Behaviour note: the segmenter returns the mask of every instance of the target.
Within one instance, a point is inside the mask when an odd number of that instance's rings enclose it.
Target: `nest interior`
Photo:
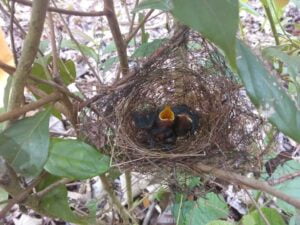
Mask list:
[[[224,60],[214,47],[202,38],[190,35],[187,41],[201,47],[186,47],[187,42],[184,43],[184,48],[180,45],[167,51],[152,64],[142,69],[130,80],[130,84],[112,94],[107,94],[93,104],[104,113],[96,120],[89,116],[84,117],[86,123],[85,131],[89,141],[98,147],[103,147],[103,143],[99,144],[99,140],[104,140],[113,127],[112,141],[114,148],[102,148],[113,157],[114,163],[125,169],[140,172],[160,171],[164,168],[168,170],[179,165],[189,165],[200,162],[222,168],[240,170],[244,172],[250,171],[257,166],[258,155],[261,149],[258,144],[261,139],[261,132],[262,121],[257,115],[238,82],[230,76]],[[141,137],[142,130],[136,127],[132,118],[132,112],[161,107],[165,105],[178,105],[185,104],[195,111],[199,118],[199,127],[195,133],[178,138],[170,151],[157,147],[150,147],[144,144]],[[103,117],[110,121],[111,126],[104,126]]]

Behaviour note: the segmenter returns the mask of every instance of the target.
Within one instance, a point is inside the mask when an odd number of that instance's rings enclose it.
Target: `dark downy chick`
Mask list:
[[[186,105],[182,104],[183,105],[174,106],[172,109],[175,115],[175,119],[173,129],[174,127],[174,131],[177,136],[184,136],[188,134],[193,134],[198,128],[199,119],[198,115],[194,112]]]

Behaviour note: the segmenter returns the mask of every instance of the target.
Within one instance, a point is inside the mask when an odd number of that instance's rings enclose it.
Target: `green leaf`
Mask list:
[[[282,217],[278,212],[276,209],[270,208],[261,208],[261,210],[265,217],[269,222],[269,224],[280,225],[286,225]],[[266,225],[266,224],[257,210],[256,210],[245,216],[242,219],[242,221],[243,225]]]
[[[77,215],[73,213],[69,206],[67,195],[67,190],[65,186],[66,185],[59,185],[58,187],[45,194],[41,200],[39,205],[39,209],[54,218],[58,218],[72,223],[81,224],[86,224],[82,218],[81,218]],[[46,188],[53,183],[59,180],[60,178],[53,176],[48,174],[40,183],[37,188],[38,192]]]
[[[57,176],[72,178],[77,179],[84,179],[92,177],[101,174],[105,172],[109,169],[109,165],[110,159],[109,157],[100,153],[93,147],[81,141],[77,140],[51,139],[49,158],[44,168],[50,173]]]
[[[82,44],[79,44],[79,48],[76,43],[75,43],[71,40],[63,40],[61,44],[62,49],[63,48],[66,48],[74,50],[82,51],[84,55],[85,55],[92,58],[96,61],[98,60],[98,55],[93,48],[87,46]]]
[[[275,78],[276,77],[271,76],[257,56],[254,55],[246,45],[241,42],[238,42],[237,47],[238,56],[237,58],[238,72],[244,84],[250,98],[255,105],[268,119],[271,123],[277,127],[280,131],[294,139],[295,141],[300,142],[300,113],[297,108],[294,101],[290,98]]]
[[[196,202],[188,201],[183,202],[182,204],[178,203],[174,205],[173,209],[174,219],[178,218],[179,210],[181,213],[179,216],[180,220],[179,224],[186,225],[205,225],[210,222],[216,219],[222,218],[226,218],[228,214],[228,207],[225,201],[213,193],[208,193],[205,197],[201,198]]]
[[[143,1],[139,3],[137,7],[135,7],[134,11],[133,9],[133,13],[135,13],[141,10],[148,9],[156,9],[165,11],[169,11],[170,10],[172,5],[172,1],[170,0],[143,0]]]
[[[103,71],[106,72],[111,69],[114,64],[118,62],[118,57],[110,57],[112,58],[108,58],[103,64]]]
[[[32,75],[33,76],[39,79],[44,80],[49,80],[47,75],[48,71],[47,67],[46,65],[45,67],[45,62],[42,64],[35,62],[33,65],[31,73]],[[33,83],[37,88],[48,94],[50,94],[57,90],[54,89],[54,88],[49,85],[41,83],[35,84],[37,83]],[[51,113],[59,119],[62,119],[61,113],[57,110],[54,108],[52,108]],[[48,58],[44,60],[44,61],[48,60],[47,65],[50,61],[51,58]],[[35,95],[35,96],[38,100],[39,98],[40,97]],[[41,61],[43,60],[38,60]]]
[[[31,74],[35,77],[42,80],[48,80],[45,67],[42,64],[38,63],[34,63],[32,69]],[[46,84],[40,83],[39,84],[35,84],[37,88],[49,94],[54,92],[54,88]]]
[[[276,47],[267,47],[269,48],[265,48],[262,53],[263,53],[264,56],[270,58],[277,58],[287,66],[290,74],[294,77],[299,76],[300,74],[300,56],[292,55],[291,56],[285,53],[278,48]]]
[[[68,85],[74,82],[76,77],[76,68],[74,62],[71,60],[66,60],[65,62],[60,59],[58,62],[59,62],[59,69],[60,75],[65,85]]]
[[[142,44],[140,47],[135,50],[132,56],[133,57],[146,57],[150,55],[154,52],[164,43],[166,39],[157,39],[151,42]]]
[[[0,135],[0,155],[19,173],[25,176],[37,176],[41,172],[46,161],[48,156],[49,140],[49,120],[50,114],[49,110],[39,113],[32,117],[27,118],[17,121],[10,127],[4,131]]]
[[[297,177],[293,179],[277,185],[276,184],[275,188],[292,197],[292,198],[299,199],[300,201],[300,194],[299,190],[300,184],[300,177]],[[272,175],[271,179],[277,179],[288,174],[294,173],[300,171],[300,163],[295,160],[290,160],[283,165],[278,167],[277,168]],[[277,203],[280,208],[291,214],[295,214],[296,210],[295,207],[279,199],[277,199]]]
[[[239,9],[238,0],[196,0],[198,1],[190,0],[183,1],[181,0],[173,0],[174,6],[172,12],[175,18],[199,32],[208,39],[213,42],[223,50],[227,56],[232,67],[235,68],[236,66],[236,55],[234,46],[236,42],[236,33],[238,28],[239,16]]]
[[[220,220],[216,220],[212,221],[206,225],[232,225],[236,224],[231,222]]]

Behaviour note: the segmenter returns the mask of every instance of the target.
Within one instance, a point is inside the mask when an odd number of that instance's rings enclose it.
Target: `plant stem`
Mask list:
[[[20,60],[13,78],[8,104],[8,112],[22,105],[23,100],[24,96],[23,94],[26,81],[31,71],[31,67],[33,63],[37,53],[40,40],[43,30],[44,23],[48,6],[49,0],[34,0],[32,8],[32,11],[29,28],[29,31],[25,38],[24,45],[21,55]]]
[[[122,205],[119,200],[116,196],[107,177],[105,175],[101,175],[99,176],[103,185],[104,189],[107,193],[112,203],[117,209],[120,215],[123,220],[124,224],[129,225],[129,218],[128,213]]]
[[[128,209],[131,209],[133,204],[132,188],[132,178],[131,173],[130,171],[126,171],[125,174],[126,187],[127,191],[127,195]]]

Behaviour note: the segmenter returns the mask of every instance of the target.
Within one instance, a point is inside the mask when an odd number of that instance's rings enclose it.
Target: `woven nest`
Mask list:
[[[244,172],[252,170],[257,164],[257,157],[260,153],[260,149],[257,143],[261,140],[261,132],[262,120],[253,112],[253,108],[238,83],[233,77],[221,56],[214,47],[198,36],[190,35],[185,44],[180,44],[156,58],[155,62],[142,69],[130,80],[128,85],[112,94],[105,94],[92,105],[103,111],[101,117],[110,121],[110,126],[104,125],[102,118],[97,120],[86,117],[85,129],[86,135],[91,143],[103,149],[103,143],[99,144],[99,140],[107,139],[107,134],[112,134],[111,140],[113,148],[104,148],[106,152],[112,156],[115,163],[123,168],[138,172],[169,171],[179,165],[189,165],[200,162],[222,168],[239,170]],[[178,138],[170,150],[166,151],[163,147],[151,147],[143,141],[143,131],[135,126],[132,116],[132,112],[137,112],[154,108],[159,108],[165,105],[178,105],[184,104],[192,108],[199,118],[198,128],[195,133]],[[201,47],[183,48],[189,42]],[[184,54],[181,53],[184,48]]]

